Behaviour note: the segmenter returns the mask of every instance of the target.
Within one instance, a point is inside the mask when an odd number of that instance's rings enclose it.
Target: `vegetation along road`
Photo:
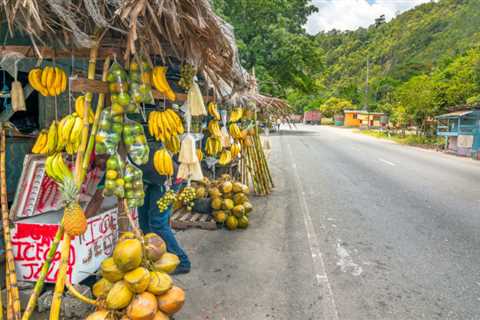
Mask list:
[[[226,319],[476,319],[480,313],[480,280],[477,275],[480,262],[480,237],[479,192],[480,166],[478,162],[402,145],[354,133],[346,129],[306,126],[272,137],[271,161],[277,184],[275,193],[267,199],[256,199],[258,209],[253,217],[252,229],[249,233],[206,232],[180,233],[179,237],[193,255],[194,271],[184,280],[192,284],[188,290],[197,298],[186,306],[185,315],[191,315],[191,319],[206,319],[209,315],[222,316]],[[217,244],[215,251],[207,249],[212,240]]]

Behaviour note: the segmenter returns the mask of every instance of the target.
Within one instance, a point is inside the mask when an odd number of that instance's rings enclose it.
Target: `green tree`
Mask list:
[[[327,117],[331,117],[337,114],[341,114],[345,110],[349,110],[356,109],[356,107],[352,102],[348,100],[335,97],[331,97],[325,101],[320,107],[320,110],[323,116]]]

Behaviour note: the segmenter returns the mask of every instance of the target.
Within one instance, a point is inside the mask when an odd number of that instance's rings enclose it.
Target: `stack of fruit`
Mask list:
[[[127,204],[129,208],[141,207],[144,203],[144,198],[145,196],[143,182],[143,175],[142,171],[138,168],[131,164],[127,164],[125,168],[124,181],[125,193],[125,197],[127,200]]]
[[[121,159],[118,154],[114,154],[108,158],[106,165],[105,185],[104,192],[105,196],[110,196],[114,195],[120,198],[124,198],[125,194],[125,181],[123,177],[123,174],[125,166],[124,162]]]
[[[67,77],[65,71],[58,67],[54,67],[46,66],[43,70],[40,68],[35,68],[30,71],[28,75],[28,79],[30,86],[44,96],[58,96],[66,90],[67,86]]]
[[[130,82],[130,96],[133,103],[137,105],[141,103],[154,104],[154,99],[152,93],[151,87],[152,77],[152,70],[149,64],[145,60],[135,59],[130,64],[129,72]],[[142,61],[137,64],[137,60]]]
[[[253,208],[247,196],[249,192],[249,188],[241,183],[233,180],[231,176],[227,175],[223,175],[220,179],[216,181],[207,182],[208,189],[208,193],[211,199],[211,206],[213,210],[213,216],[216,222],[223,224],[230,230],[234,230],[238,228],[244,229],[248,227],[249,221],[248,216]]]
[[[185,300],[185,294],[182,289],[173,285],[173,281],[169,274],[173,272],[179,263],[178,257],[166,252],[166,244],[158,235],[151,233],[146,235],[141,239],[137,239],[133,233],[127,232],[121,236],[113,252],[113,256],[104,260],[101,265],[102,278],[94,284],[92,291],[101,309],[89,315],[86,320],[110,319],[149,320],[164,320],[176,313],[182,308]]]
[[[140,165],[146,164],[148,162],[149,152],[150,152],[146,137],[144,131],[143,126],[136,122],[127,119],[124,124],[123,131],[123,141],[125,145],[130,158],[135,164]]]

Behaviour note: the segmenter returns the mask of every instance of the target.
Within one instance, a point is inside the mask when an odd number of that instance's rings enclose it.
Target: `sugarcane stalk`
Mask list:
[[[66,233],[64,233],[64,238],[62,243],[61,254],[61,261],[58,273],[52,300],[50,311],[50,320],[58,320],[60,317],[61,303],[65,285],[65,281],[67,276],[68,266],[69,253],[71,244],[71,240],[70,236]]]
[[[91,154],[95,143],[95,137],[98,130],[98,126],[100,121],[101,114],[105,105],[105,93],[100,93],[98,97],[97,107],[96,108],[94,120],[90,134],[85,154],[83,161],[81,173],[81,180],[83,181],[86,175],[86,173],[89,167]],[[110,57],[107,57],[104,62],[103,69],[102,77],[102,81],[106,82],[107,80],[108,72],[110,64]]]
[[[263,161],[261,157],[261,148],[260,150],[254,138],[254,146],[253,148],[256,159],[256,164],[258,168],[258,173],[260,176],[262,180],[263,185],[268,194],[270,190],[270,184],[268,180],[266,170],[263,164]]]
[[[256,135],[256,139],[258,148],[260,155],[262,164],[267,175],[268,180],[272,188],[274,187],[274,185],[270,170],[268,164],[268,162],[259,137],[260,136]]]
[[[29,300],[21,320],[29,320],[36,306],[38,298],[42,292],[45,281],[47,275],[56,252],[59,244],[64,234],[63,221],[62,221],[51,244],[38,278],[35,284],[35,286]]]
[[[9,214],[7,194],[6,173],[6,138],[5,129],[2,123],[0,130],[1,131],[0,152],[0,168],[1,190],[0,204],[1,208],[4,235],[6,268],[6,276],[8,279],[8,284],[7,291],[9,294],[10,299],[7,299],[12,306],[13,315],[12,319],[20,320],[21,316],[21,309],[18,289],[15,269],[15,265],[12,245],[11,240],[9,220]]]
[[[6,283],[6,307],[6,318],[8,319],[12,319],[14,318],[14,314],[13,309],[11,292],[10,287],[10,281],[8,275],[5,279]],[[8,264],[6,264],[6,271],[8,274]]]
[[[66,278],[65,282],[65,286],[66,286],[70,294],[77,299],[83,302],[84,303],[96,306],[98,306],[98,305],[97,301],[87,297],[83,295],[73,286],[68,278]]]
[[[3,320],[3,302],[1,293],[1,289],[0,291],[0,320]]]

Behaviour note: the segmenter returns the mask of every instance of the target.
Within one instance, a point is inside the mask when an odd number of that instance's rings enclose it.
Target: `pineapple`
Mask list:
[[[79,191],[73,179],[69,178],[65,178],[63,182],[60,187],[63,199],[65,203],[64,216],[63,221],[64,229],[67,234],[72,237],[77,236],[84,234],[87,228],[87,220],[83,210],[77,201],[77,197]]]

